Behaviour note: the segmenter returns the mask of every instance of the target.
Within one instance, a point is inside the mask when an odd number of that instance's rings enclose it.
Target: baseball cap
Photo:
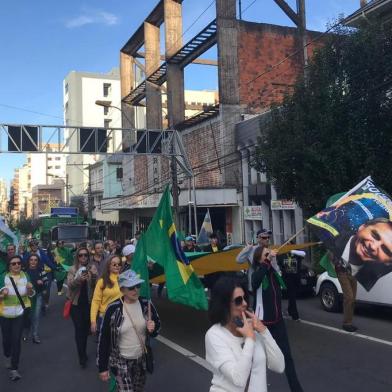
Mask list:
[[[273,231],[265,229],[261,229],[259,230],[258,230],[256,235],[258,236],[260,235],[265,236],[269,236],[273,233],[271,232]]]
[[[131,244],[126,245],[123,249],[122,252],[122,253],[124,256],[128,256],[134,253],[135,253],[135,246]]]
[[[144,279],[140,279],[139,275],[134,271],[132,270],[126,270],[126,271],[120,274],[119,277],[118,284],[119,282],[119,287],[128,288],[133,287],[139,284],[144,283]]]
[[[192,236],[188,236],[184,238],[186,239],[184,240],[189,241],[194,241],[194,238]]]

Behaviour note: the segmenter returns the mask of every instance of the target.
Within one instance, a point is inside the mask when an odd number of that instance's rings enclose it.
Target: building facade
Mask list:
[[[8,200],[7,185],[5,180],[1,178],[0,181],[0,214],[3,216],[7,216],[8,214]]]
[[[277,243],[286,235],[277,224],[273,225],[275,214],[271,210],[271,200],[278,200],[265,178],[249,169],[248,175],[253,180],[259,176],[259,181],[267,190],[267,198],[261,206],[264,210],[252,224],[244,223],[245,208],[261,200],[251,201],[244,193],[244,169],[237,136],[237,125],[247,116],[268,111],[272,104],[279,104],[287,93],[291,92],[297,77],[302,74],[306,60],[312,53],[314,45],[304,46],[318,34],[305,29],[304,2],[298,1],[298,11],[290,14],[297,24],[296,28],[244,21],[237,18],[236,0],[216,0],[216,18],[188,42],[184,44],[182,40],[182,0],[161,0],[146,18],[144,22],[125,44],[120,53],[121,89],[123,124],[132,120],[133,109],[142,102],[146,108],[146,124],[149,129],[163,129],[161,93],[163,86],[167,95],[167,111],[168,125],[180,132],[186,155],[193,172],[192,180],[196,188],[196,197],[191,196],[189,180],[179,172],[179,187],[180,229],[187,231],[195,222],[188,209],[190,204],[197,204],[196,218],[200,227],[206,208],[210,209],[212,224],[230,242],[243,242],[257,227],[274,228]],[[126,184],[125,189],[130,191],[128,206],[141,218],[148,218],[159,199],[158,191],[173,178],[166,158],[141,156],[135,157],[123,174],[134,184]],[[190,118],[186,118],[185,108],[184,69],[214,45],[217,49],[218,83],[219,89],[216,106],[207,108]],[[133,70],[139,48],[145,47],[145,80],[136,85]],[[294,230],[294,224],[288,222],[286,211],[282,216],[283,227],[289,226]],[[160,61],[160,47],[165,46],[165,62]],[[143,217],[138,212],[144,205]],[[154,170],[154,159],[156,165],[160,170]],[[143,221],[139,222],[139,228],[143,228]],[[164,43],[159,42],[163,35]]]
[[[120,107],[120,83],[119,70],[115,68],[106,74],[71,71],[66,77],[63,82],[64,88],[63,94],[64,112],[64,119],[65,125],[80,127],[121,128],[121,112],[113,108],[107,108],[97,105],[95,101],[103,101],[114,107]],[[86,194],[89,182],[89,175],[88,166],[98,161],[100,157],[98,154],[79,154],[77,155],[67,155],[67,161],[66,174],[68,178],[68,184],[70,191],[70,199]],[[74,150],[72,151],[80,150],[80,142],[78,139],[78,134],[72,132],[72,130],[65,130],[65,137],[67,145],[65,151]],[[122,137],[121,130],[115,130],[111,135],[109,142],[115,147],[114,149],[121,151],[122,145]]]

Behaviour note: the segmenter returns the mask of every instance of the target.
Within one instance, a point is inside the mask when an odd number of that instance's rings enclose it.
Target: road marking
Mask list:
[[[174,342],[160,335],[156,339],[156,340],[174,350],[211,372],[213,372],[213,368],[206,360],[199,356],[186,349]],[[341,329],[317,323],[308,321],[301,319],[300,323],[324,329],[341,334],[348,335],[373,342],[383,344],[388,346],[392,346],[392,341],[385,340],[362,334],[356,333],[357,332],[352,333],[345,331]],[[286,319],[290,319],[289,317],[283,317]]]
[[[186,349],[172,341],[160,335],[155,339],[157,340],[165,345],[181,354],[199,365],[212,372],[213,372],[213,368],[212,367],[206,360],[199,356]]]
[[[300,323],[305,324],[324,329],[332,331],[338,333],[346,335],[351,335],[351,336],[370,341],[390,346],[392,346],[392,341],[385,340],[366,335],[355,332],[351,333],[338,328],[333,327],[313,322],[307,321],[302,319],[301,318]]]

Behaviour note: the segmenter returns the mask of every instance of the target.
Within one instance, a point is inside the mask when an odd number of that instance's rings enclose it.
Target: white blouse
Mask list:
[[[245,388],[250,374],[251,374],[248,392],[267,392],[267,383],[266,368],[279,373],[283,372],[285,367],[284,356],[267,328],[263,333],[256,333],[256,341],[250,338],[236,337],[227,329],[219,324],[214,324],[207,332],[205,337],[206,355],[206,360],[213,366],[214,370],[210,392],[243,392]]]
[[[119,336],[119,347],[121,356],[128,359],[136,359],[142,356],[143,350],[138,334],[145,343],[146,328],[146,324],[139,301],[134,302],[136,303],[128,303],[124,302],[123,306],[127,309],[127,313],[124,308],[123,315],[124,319],[120,327]],[[131,321],[128,315],[129,314],[131,315],[133,323]],[[135,328],[138,330],[136,334]]]

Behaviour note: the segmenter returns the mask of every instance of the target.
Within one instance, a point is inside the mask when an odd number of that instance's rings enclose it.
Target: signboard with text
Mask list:
[[[262,220],[262,207],[260,206],[244,206],[244,219],[247,220]]]
[[[271,210],[294,210],[296,206],[293,200],[271,200]]]

